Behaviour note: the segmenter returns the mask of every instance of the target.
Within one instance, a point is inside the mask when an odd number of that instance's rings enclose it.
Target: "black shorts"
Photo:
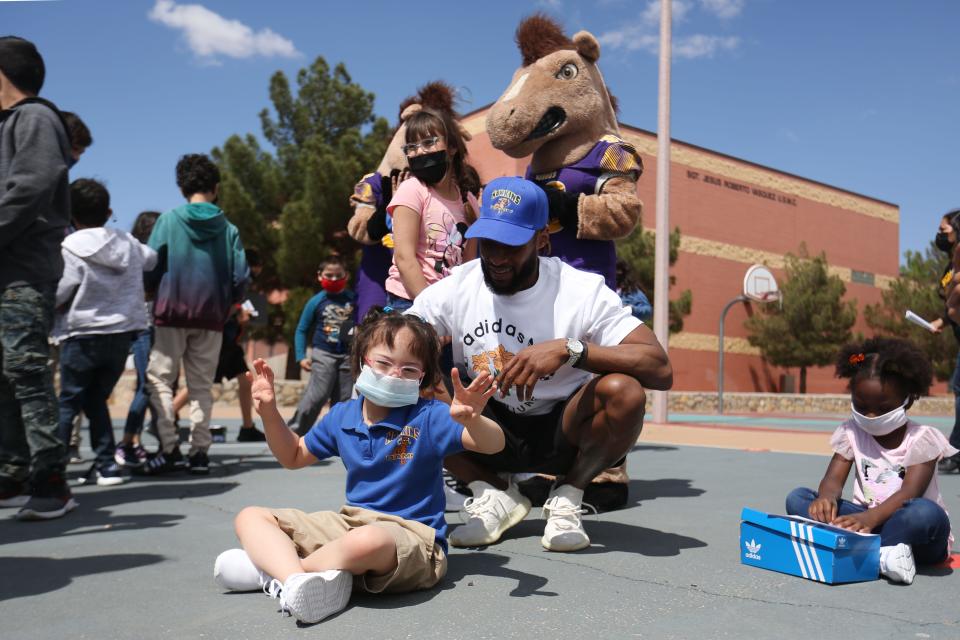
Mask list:
[[[531,416],[513,413],[502,404],[492,399],[482,413],[498,423],[504,432],[505,446],[501,452],[489,455],[465,452],[483,466],[496,471],[542,473],[561,475],[570,470],[579,450],[566,440],[562,432],[562,419],[564,410],[569,402],[569,398],[565,401],[559,402],[549,413]]]
[[[236,378],[240,375],[245,373],[249,370],[245,358],[243,349],[237,343],[224,341],[221,347],[217,369],[214,378],[215,383]]]

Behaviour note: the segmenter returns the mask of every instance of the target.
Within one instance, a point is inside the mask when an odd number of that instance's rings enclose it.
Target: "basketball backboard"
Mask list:
[[[772,302],[780,299],[780,293],[774,276],[768,268],[762,265],[753,265],[747,271],[744,277],[743,290],[743,295],[753,301],[762,302]]]

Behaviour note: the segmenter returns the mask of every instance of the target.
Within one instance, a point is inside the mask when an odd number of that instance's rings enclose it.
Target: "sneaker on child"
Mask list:
[[[468,484],[473,496],[465,501],[461,516],[467,518],[464,524],[453,531],[449,539],[450,544],[456,547],[471,547],[488,545],[497,542],[504,532],[524,519],[531,509],[531,502],[520,493],[515,484],[511,483],[506,490],[500,490],[483,481],[475,481]]]
[[[207,453],[202,451],[198,451],[191,455],[190,455],[187,461],[188,472],[195,475],[209,475],[209,459]]]
[[[351,573],[340,570],[329,570],[324,572],[310,573],[298,573],[290,575],[281,585],[278,580],[273,580],[264,587],[264,591],[270,596],[279,598],[281,611],[291,615],[301,622],[308,623],[316,623],[344,609],[349,601],[353,581]]]
[[[156,475],[184,470],[186,466],[186,460],[184,459],[179,447],[175,447],[171,452],[165,453],[161,450],[150,456],[146,462],[138,471],[146,475]]]
[[[880,548],[880,573],[891,581],[911,585],[916,574],[916,568],[911,546],[903,543],[892,546],[885,546]]]
[[[551,551],[564,552],[576,551],[590,546],[590,540],[583,527],[581,515],[585,512],[582,505],[583,491],[572,486],[564,484],[557,487],[551,492],[542,509],[543,513],[548,515],[547,521],[541,543],[544,548]]]
[[[148,459],[148,455],[145,449],[140,444],[122,444],[117,446],[114,457],[115,462],[122,467],[129,468],[138,468],[143,466]]]
[[[252,425],[248,427],[241,427],[237,436],[237,442],[262,442],[266,441],[266,437],[264,433],[256,428],[256,427]]]
[[[225,426],[217,424],[218,425],[210,425],[209,429],[211,437],[211,441],[214,443],[225,443],[226,441],[227,428]]]
[[[125,473],[123,468],[114,461],[104,464],[94,463],[85,475],[79,479],[79,484],[85,484],[91,482],[95,479],[97,486],[113,486],[121,484],[129,480],[129,476]]]
[[[33,480],[30,497],[17,514],[16,518],[23,521],[55,519],[61,517],[78,506],[61,473],[55,472]]]
[[[248,554],[243,549],[235,548],[221,553],[215,560],[214,573],[215,580],[221,588],[231,591],[255,591],[263,589],[272,579],[269,575],[258,569],[250,559]]]

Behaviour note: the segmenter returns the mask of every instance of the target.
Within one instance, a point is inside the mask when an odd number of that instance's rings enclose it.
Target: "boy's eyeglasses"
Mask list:
[[[418,149],[422,149],[427,152],[432,151],[442,139],[440,136],[434,136],[422,140],[416,143],[408,143],[403,145],[401,149],[404,154],[408,156],[414,154]]]
[[[424,372],[421,368],[411,365],[398,366],[394,362],[382,357],[377,357],[370,359],[365,359],[366,363],[377,373],[383,375],[398,375],[398,377],[408,380],[420,380],[424,376]]]

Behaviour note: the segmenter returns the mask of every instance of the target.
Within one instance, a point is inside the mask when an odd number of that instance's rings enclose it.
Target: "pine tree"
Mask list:
[[[654,300],[655,282],[655,232],[647,231],[638,226],[631,235],[617,242],[617,257],[628,263],[633,269],[639,281],[641,288],[652,304]],[[682,330],[684,317],[690,314],[692,307],[692,293],[689,289],[680,293],[679,297],[669,302],[669,332],[674,333]],[[675,228],[670,237],[669,264],[674,265],[678,258],[681,233],[679,228]],[[675,283],[675,277],[671,275],[669,281],[671,288]]]
[[[808,367],[832,364],[840,347],[853,338],[851,331],[857,316],[855,300],[844,301],[845,287],[839,276],[829,274],[826,257],[824,253],[812,258],[808,257],[805,246],[801,245],[800,256],[786,255],[785,280],[780,287],[783,296],[781,305],[762,305],[758,311],[745,322],[750,344],[760,349],[765,360],[776,366],[800,368],[800,393],[806,393],[806,371]]]
[[[374,95],[353,82],[342,62],[332,69],[321,56],[309,67],[298,71],[296,96],[285,73],[277,71],[270,80],[269,93],[274,112],[264,108],[260,113],[263,137],[273,149],[263,149],[253,135],[232,136],[212,153],[222,172],[220,203],[229,219],[238,226],[244,246],[257,248],[265,262],[258,284],[263,288],[282,288],[290,291],[282,310],[274,309],[269,326],[253,335],[271,340],[285,339],[290,346],[303,301],[316,289],[316,269],[323,256],[335,248],[349,260],[357,247],[343,241],[345,225],[352,212],[348,199],[357,181],[379,162],[390,139],[390,126],[385,119],[373,117]],[[296,373],[296,363],[288,364],[288,374]]]
[[[905,312],[910,309],[925,319],[932,320],[944,314],[944,303],[938,294],[938,285],[948,258],[931,243],[924,253],[909,251],[905,253],[905,264],[901,265],[899,277],[882,294],[882,302],[867,306],[864,311],[866,322],[876,333],[909,339],[922,349],[931,359],[937,379],[948,380],[956,363],[958,347],[957,341],[949,327],[945,327],[942,333],[934,334],[905,320]]]

